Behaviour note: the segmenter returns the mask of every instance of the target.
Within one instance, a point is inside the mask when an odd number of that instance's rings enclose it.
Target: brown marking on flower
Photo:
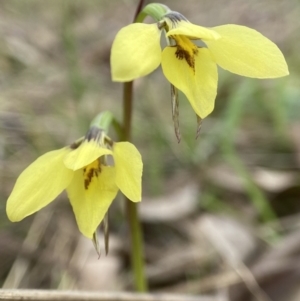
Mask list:
[[[70,149],[74,150],[78,148],[82,143],[83,142],[83,138],[81,138],[79,139],[74,142],[69,146],[70,148]]]
[[[187,63],[193,70],[195,73],[195,55],[197,55],[198,51],[198,49],[193,47],[192,52],[187,50],[183,48],[179,45],[177,45],[177,51],[175,52],[176,58],[180,60],[185,59],[185,60]]]
[[[177,24],[178,23],[182,21],[188,22],[187,18],[180,13],[176,12],[177,11],[173,11],[169,13],[164,16],[165,18],[169,19],[172,23],[172,24],[174,28]]]
[[[84,186],[86,190],[88,189],[90,184],[92,181],[93,177],[98,177],[98,175],[101,171],[100,161],[98,159],[87,166],[83,169],[84,182]]]

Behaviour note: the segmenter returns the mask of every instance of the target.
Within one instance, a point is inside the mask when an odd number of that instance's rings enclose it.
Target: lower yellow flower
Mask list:
[[[169,82],[184,93],[198,116],[203,119],[212,112],[217,91],[217,84],[218,78],[217,65],[231,72],[244,76],[256,78],[273,78],[285,76],[289,74],[287,65],[281,52],[275,44],[255,30],[242,26],[230,24],[211,28],[207,28],[192,24],[183,16],[175,11],[163,16],[162,20],[154,24],[135,23],[122,28],[117,35],[112,45],[111,56],[112,79],[116,81],[127,82],[146,75],[153,71],[161,64],[163,72]],[[162,50],[160,44],[160,34],[164,30],[169,41],[169,45]],[[206,44],[201,47],[195,44],[195,40],[200,40]]]
[[[54,200],[65,188],[74,212],[79,229],[85,236],[92,239],[93,235],[119,190],[133,202],[141,201],[141,190],[142,164],[141,155],[134,145],[128,142],[112,142],[101,129],[92,127],[85,137],[68,147],[46,153],[40,157],[24,170],[19,177],[7,202],[7,214],[9,219],[14,222],[19,221],[44,207]],[[112,156],[114,163],[113,167],[107,164],[106,156]]]

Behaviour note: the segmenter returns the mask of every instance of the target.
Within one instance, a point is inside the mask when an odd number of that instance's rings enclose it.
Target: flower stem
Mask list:
[[[131,263],[134,276],[135,289],[139,292],[143,292],[147,291],[147,282],[145,276],[144,260],[143,247],[143,240],[141,227],[140,222],[138,216],[137,203],[132,203],[129,199],[125,197],[127,217],[131,236]],[[132,109],[133,94],[132,91],[133,86],[133,82],[125,82],[123,88],[123,140],[127,141],[131,141],[131,131]]]
[[[123,140],[130,141],[131,139],[131,128],[132,112],[133,92],[132,93],[133,87],[133,83],[132,81],[130,82],[125,82],[123,86],[123,136]]]

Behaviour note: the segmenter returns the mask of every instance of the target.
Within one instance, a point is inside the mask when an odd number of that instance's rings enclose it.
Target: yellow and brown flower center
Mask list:
[[[195,71],[195,56],[197,55],[198,51],[198,47],[193,43],[187,37],[179,35],[175,35],[171,37],[175,40],[176,43],[177,51],[175,52],[176,58],[180,60],[184,59],[191,68]]]
[[[101,171],[101,164],[99,158],[88,165],[83,169],[84,185],[85,189],[87,190],[94,177],[98,177],[98,175]]]

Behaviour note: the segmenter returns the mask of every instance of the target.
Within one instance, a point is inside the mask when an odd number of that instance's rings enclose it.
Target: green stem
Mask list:
[[[123,86],[123,136],[123,140],[130,141],[131,139],[131,129],[132,113],[133,89],[133,83],[132,81],[130,82],[125,82]]]
[[[143,244],[143,240],[141,227],[138,216],[138,212],[137,203],[132,203],[129,199],[125,197],[127,217],[131,236],[131,263],[134,275],[134,279],[135,287],[136,291],[141,292],[147,291],[147,282],[145,276],[144,259]],[[133,94],[132,92],[133,82],[124,82],[123,95],[123,140],[127,141],[131,141],[131,131],[132,109]]]

